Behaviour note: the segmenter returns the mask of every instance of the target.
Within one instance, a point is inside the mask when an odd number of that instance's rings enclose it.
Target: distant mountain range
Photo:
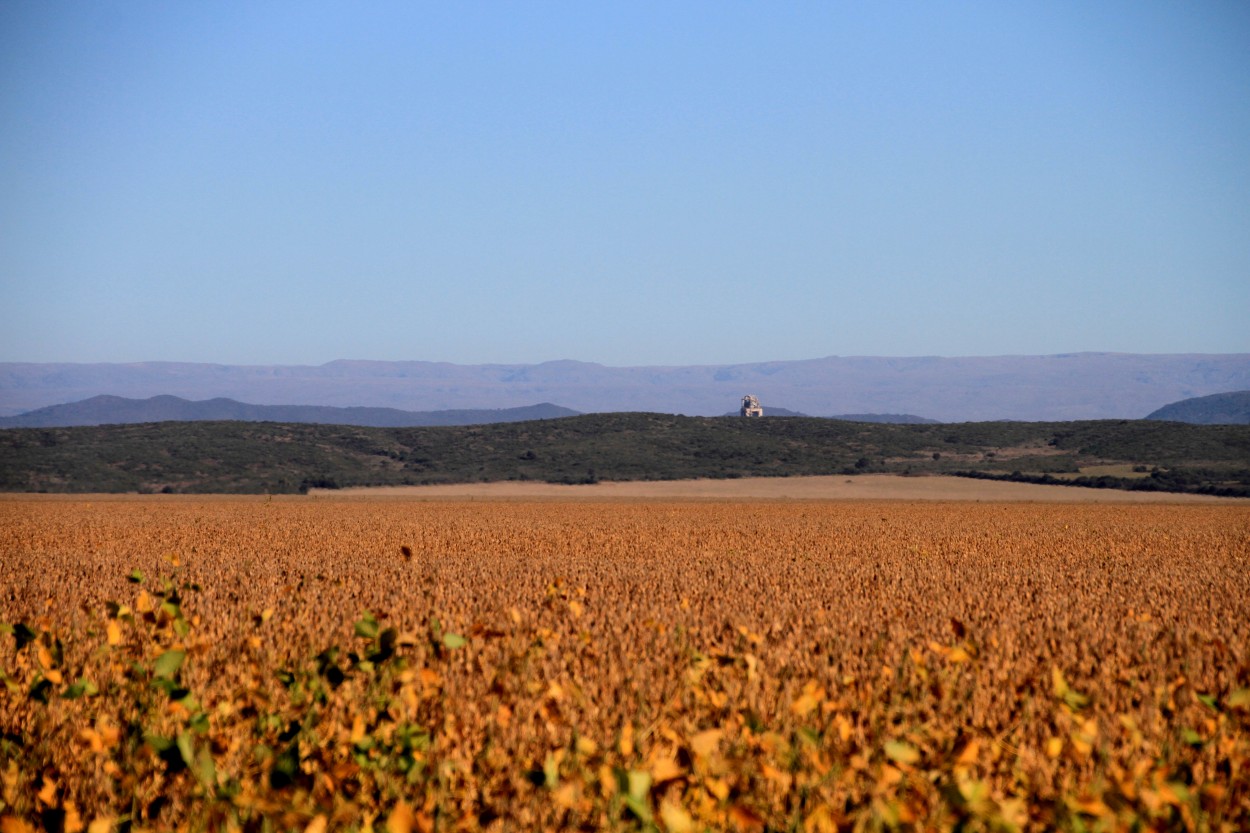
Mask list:
[[[487,424],[556,418],[577,415],[576,411],[547,403],[506,409],[470,409],[415,412],[389,408],[280,405],[252,405],[226,398],[192,401],[169,395],[162,395],[140,400],[102,394],[79,402],[41,408],[17,416],[0,418],[0,428],[89,426],[174,421],[232,421],[329,424],[374,427],[418,427]]]
[[[640,411],[711,416],[736,408],[743,395],[756,394],[766,408],[782,403],[787,409],[810,414],[922,414],[937,421],[1136,419],[1176,400],[1250,388],[1250,354],[1168,355],[1077,353],[1064,355],[945,358],[832,357],[808,360],[682,367],[612,367],[570,360],[531,365],[460,365],[430,362],[338,361],[318,366],[248,366],[157,362],[129,364],[0,364],[0,415],[10,415],[105,394],[140,399],[166,394],[196,401],[220,397],[269,405],[363,406],[411,411],[506,409],[553,401],[580,412]]]
[[[1167,405],[1149,414],[1146,419],[1183,422],[1197,424],[1250,424],[1250,391],[1237,391],[1187,399]]]

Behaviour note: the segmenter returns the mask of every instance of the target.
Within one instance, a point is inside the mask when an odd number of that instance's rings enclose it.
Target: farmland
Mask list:
[[[0,500],[0,673],[0,814],[6,829],[495,830],[1210,829],[1246,829],[1250,817],[1250,508],[1234,503],[1129,505],[718,499],[683,500],[411,499],[400,497],[129,497],[7,496]]]

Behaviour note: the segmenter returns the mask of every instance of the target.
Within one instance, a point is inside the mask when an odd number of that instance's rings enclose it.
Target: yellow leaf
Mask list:
[[[783,789],[787,789],[793,777],[766,762],[761,765],[761,772],[765,778],[782,786]]]
[[[1213,801],[1217,802],[1222,801],[1227,793],[1226,787],[1215,783],[1211,783],[1202,787],[1201,791],[1202,795]]]
[[[881,768],[877,786],[877,790],[881,793],[891,792],[894,786],[900,783],[903,777],[902,770],[894,766],[884,764]]]
[[[1052,737],[1047,741],[1046,748],[1046,752],[1047,756],[1053,759],[1058,757],[1062,751],[1064,743],[1063,739],[1059,737]]]
[[[690,740],[690,747],[696,757],[708,757],[717,749],[724,735],[723,730],[715,729],[709,729],[694,735]]]
[[[963,663],[971,660],[971,655],[966,649],[964,645],[957,645],[951,649],[947,657],[947,661],[954,663]]]
[[[831,815],[828,805],[820,804],[805,820],[803,826],[805,833],[836,833],[837,827]]]
[[[1099,816],[1109,812],[1109,808],[1099,798],[1091,796],[1082,796],[1076,799],[1069,799],[1068,803],[1071,808],[1076,810],[1081,813],[1093,816]]]
[[[39,663],[43,669],[48,670],[53,668],[55,664],[51,654],[45,646],[39,644],[37,651],[37,656]]]
[[[978,740],[974,738],[968,743],[957,757],[956,762],[957,766],[970,766],[976,762],[980,748],[980,744]]]
[[[765,822],[763,818],[751,808],[742,804],[735,804],[730,810],[729,815],[732,822],[740,829],[747,831],[763,831]]]
[[[575,600],[569,600],[568,606],[573,618],[576,619],[582,615],[584,609],[582,604]]]
[[[730,789],[729,784],[725,779],[714,778],[705,779],[704,785],[708,792],[720,800],[724,801],[728,798]]]
[[[1054,696],[1058,698],[1062,698],[1067,694],[1069,687],[1064,676],[1058,666],[1052,666],[1052,685]]]
[[[672,758],[665,757],[655,761],[650,768],[653,783],[658,784],[681,777],[684,773],[682,767]]]
[[[576,801],[576,786],[572,783],[566,783],[555,791],[552,797],[555,803],[559,806],[566,809],[572,808]]]
[[[818,707],[824,698],[824,690],[812,682],[805,684],[803,692],[791,705],[791,712],[798,717],[804,717]]]
[[[25,821],[14,816],[6,816],[0,819],[0,833],[36,833],[35,828]]]
[[[407,803],[401,800],[394,807],[386,820],[385,829],[390,833],[411,833],[416,823],[416,819],[412,809]]]
[[[118,727],[106,722],[99,722],[97,725],[102,743],[105,749],[110,749],[118,745],[121,737],[121,733]]]
[[[606,764],[602,764],[599,769],[598,776],[601,794],[606,798],[610,798],[615,795],[618,789],[618,784],[616,776],[612,768]]]
[[[82,820],[76,805],[73,801],[66,801],[63,808],[65,813],[62,824],[62,830],[66,833],[82,833],[86,827]]]
[[[750,631],[744,626],[739,626],[737,630],[739,634],[751,644],[757,645],[762,641],[762,637],[758,634]]]
[[[79,739],[93,752],[101,752],[104,748],[102,739],[100,735],[96,730],[89,727],[85,727],[79,731]]]
[[[694,828],[694,821],[691,815],[677,803],[665,802],[660,807],[660,816],[666,828],[673,833],[687,833]]]
[[[55,806],[56,798],[56,785],[52,780],[44,775],[41,789],[37,796],[38,801],[45,805],[50,807]]]
[[[87,829],[88,833],[109,833],[114,825],[112,817],[97,817],[88,825]]]
[[[107,645],[114,646],[120,643],[121,639],[121,631],[119,626],[116,621],[111,620],[106,624],[107,641]]]
[[[328,821],[324,814],[317,814],[309,823],[305,828],[304,833],[325,833]]]
[[[1007,825],[1007,829],[1022,829],[1026,826],[1029,815],[1026,800],[1018,797],[1004,799],[998,803],[999,814],[1003,822]]]
[[[632,723],[626,723],[622,729],[618,745],[620,754],[626,758],[631,758],[634,753],[634,731]]]

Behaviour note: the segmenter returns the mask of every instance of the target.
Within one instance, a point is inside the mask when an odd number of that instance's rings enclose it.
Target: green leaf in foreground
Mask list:
[[[626,805],[635,816],[645,824],[650,824],[652,817],[651,811],[647,799],[653,779],[649,772],[642,770],[632,770],[626,771],[617,770],[617,781],[624,789],[624,801]]]
[[[193,741],[190,733],[183,731],[178,734],[175,739],[176,744],[183,761],[188,766],[193,766],[195,763],[195,759]]]
[[[216,781],[216,773],[215,764],[208,746],[205,746],[200,748],[197,754],[193,770],[200,782],[206,785],[213,785]]]
[[[76,699],[83,696],[96,696],[99,692],[98,688],[94,683],[89,680],[83,679],[70,685],[61,696],[64,699]]]
[[[443,635],[442,642],[448,649],[458,649],[463,647],[468,644],[468,640],[462,635],[454,633],[447,633]]]
[[[171,679],[178,671],[186,658],[186,652],[181,650],[169,650],[158,657],[153,666],[153,675],[159,679]]]
[[[358,637],[368,639],[373,639],[378,635],[379,629],[378,623],[376,619],[370,612],[366,611],[363,615],[361,619],[354,623],[354,631]]]

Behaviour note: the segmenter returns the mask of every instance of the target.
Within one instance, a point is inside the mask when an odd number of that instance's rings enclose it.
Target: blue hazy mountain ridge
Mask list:
[[[530,364],[459,365],[445,362],[341,360],[321,365],[230,365],[164,362],[124,363],[0,363],[0,414],[9,415],[106,394],[138,399],[168,394],[189,399],[226,398],[259,404],[397,408],[403,410],[500,409],[553,401],[580,412],[637,411],[714,416],[735,408],[744,394],[756,394],[767,408],[771,403],[806,414],[920,414],[939,421],[1137,419],[1175,400],[1250,388],[1250,354],[1157,354],[1075,353],[1044,356],[955,357],[840,357],[727,365],[619,367],[567,360]]]
[[[1146,419],[1184,422],[1195,424],[1250,424],[1250,389],[1209,395],[1187,399],[1169,404],[1149,414]]]
[[[102,395],[77,402],[45,407],[12,417],[0,417],[0,428],[18,428],[63,427],[172,421],[205,421],[222,420],[258,422],[311,423],[376,427],[419,427],[485,424],[555,418],[578,415],[576,411],[548,403],[505,409],[468,409],[415,412],[391,408],[290,405],[253,405],[226,398],[194,401],[168,395],[139,399]]]

